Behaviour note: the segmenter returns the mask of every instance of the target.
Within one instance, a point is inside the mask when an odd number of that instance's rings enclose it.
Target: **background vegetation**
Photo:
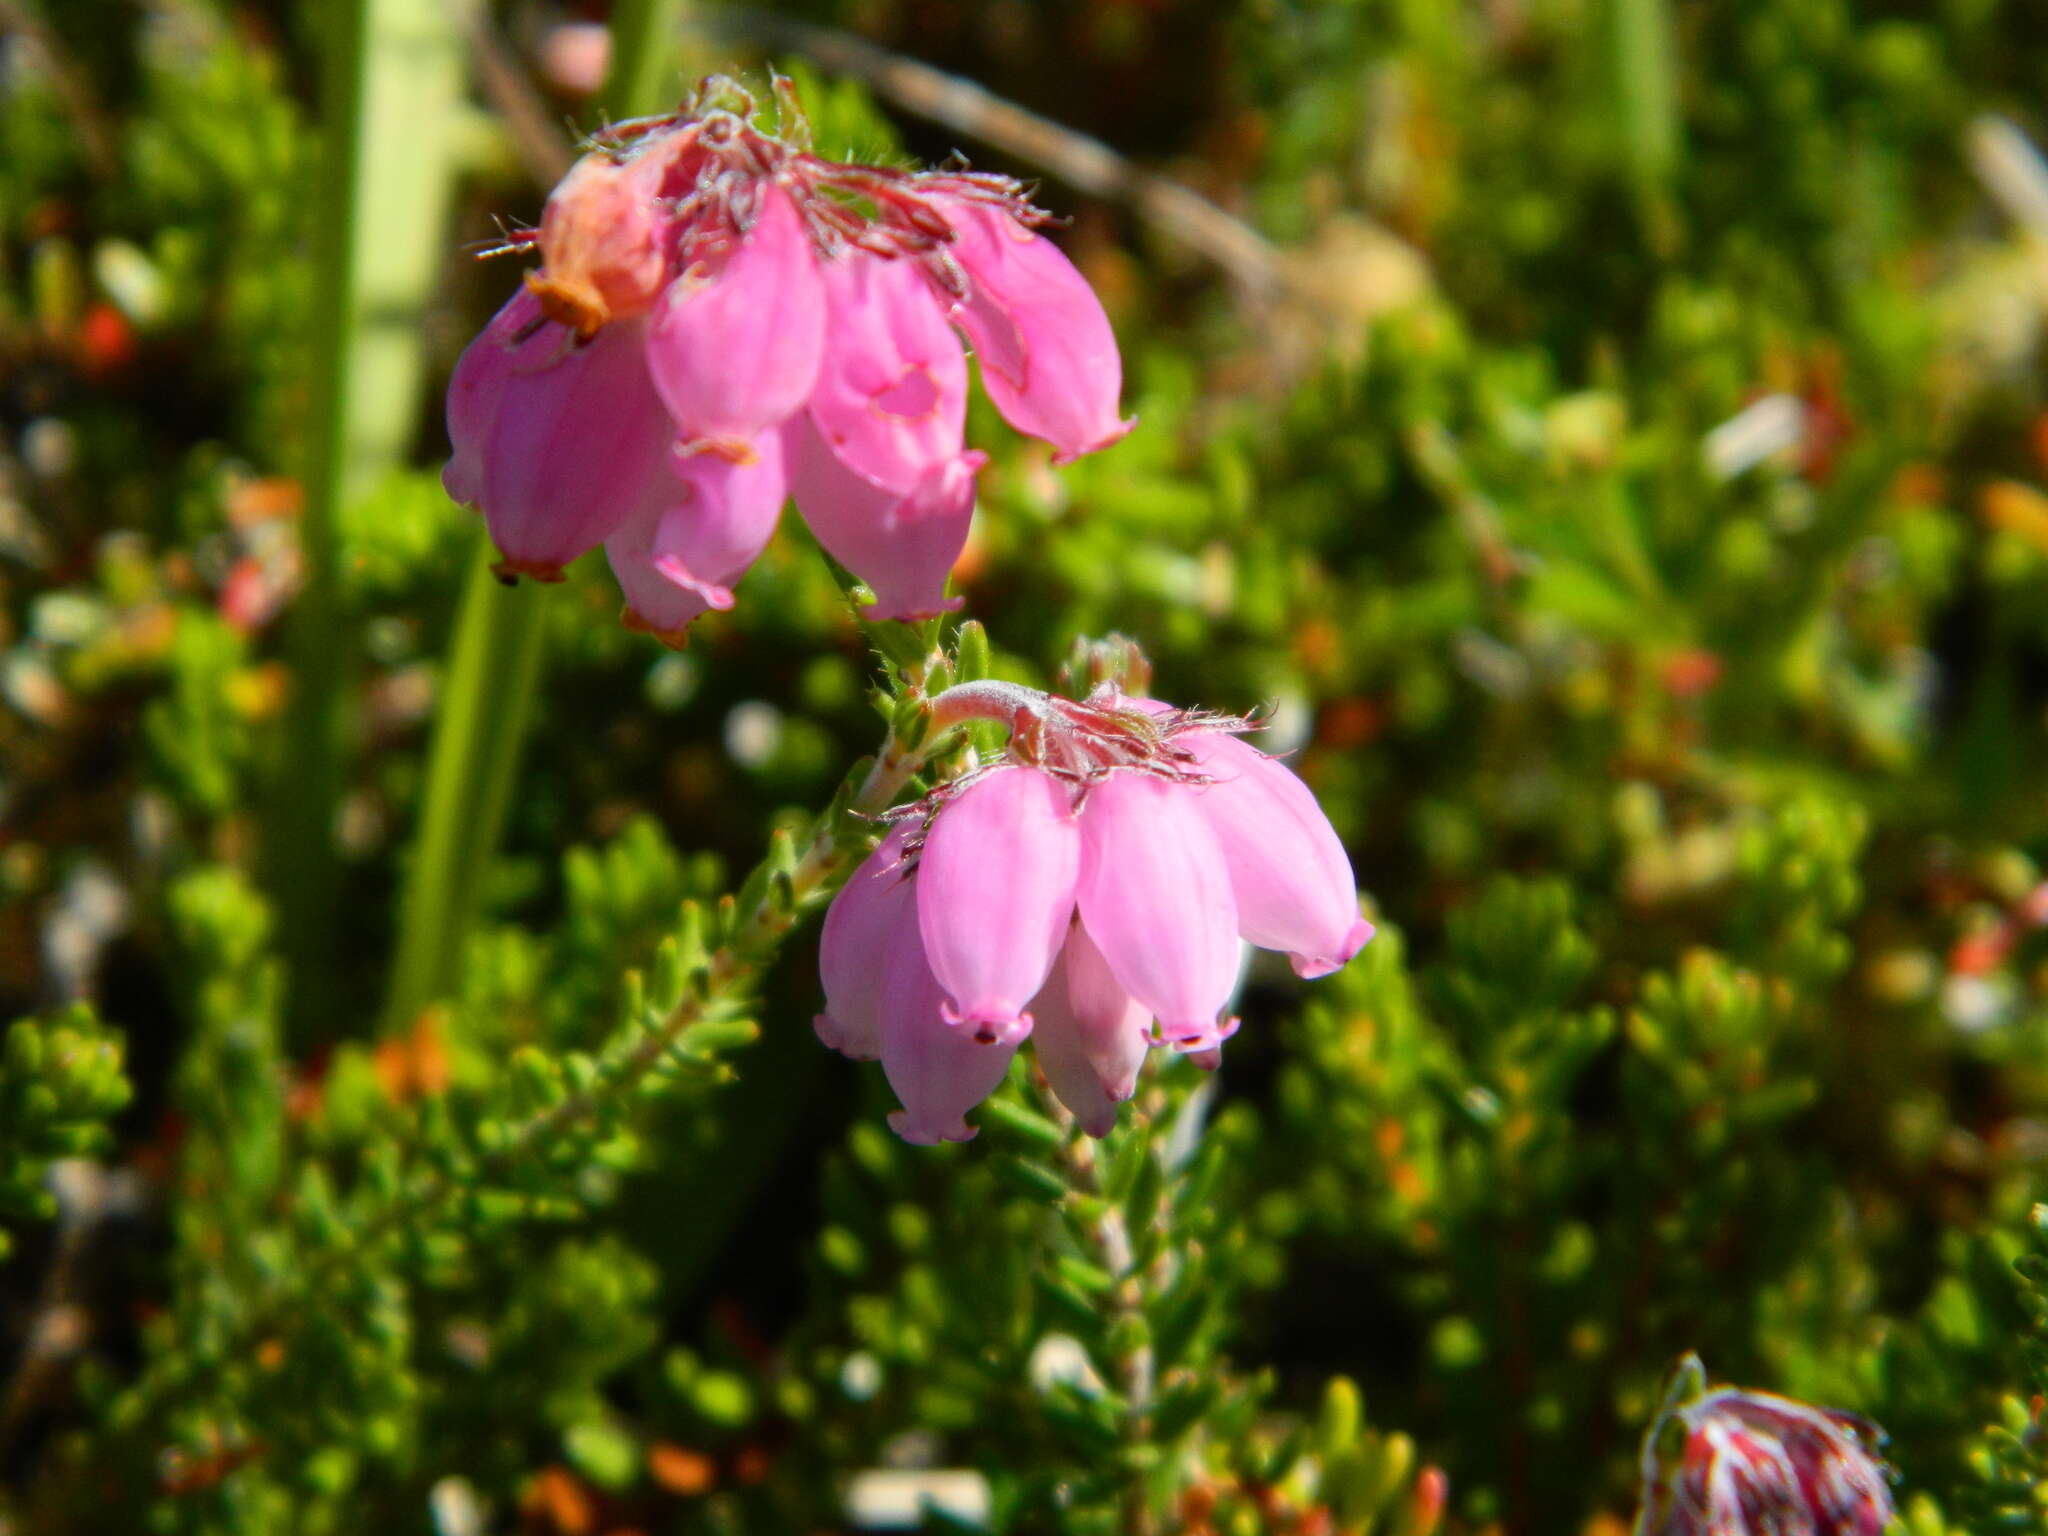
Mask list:
[[[611,82],[579,56],[604,8],[393,0],[0,0],[0,1017],[0,1385],[0,1531],[814,1532],[890,1522],[1025,1532],[1621,1532],[1634,1511],[1635,1446],[1673,1360],[1883,1422],[1912,1532],[2042,1531],[2048,1244],[2033,1217],[2048,1141],[2048,423],[2042,395],[2048,176],[2029,145],[2048,93],[2038,14],[2007,0],[991,0],[811,0],[779,14],[619,0]],[[662,105],[694,74],[773,62],[799,76],[826,151],[974,160],[1038,178],[1120,328],[1140,431],[1069,470],[999,430],[960,590],[993,647],[957,663],[1045,684],[1082,634],[1138,636],[1166,698],[1273,715],[1349,845],[1382,934],[1343,976],[1309,986],[1260,967],[1220,1076],[1156,1068],[1125,1127],[1097,1148],[1052,1120],[1020,1065],[967,1148],[915,1150],[887,1136],[880,1078],[817,1047],[810,817],[948,666],[953,633],[861,632],[796,522],[682,655],[621,631],[601,560],[551,591],[491,586],[480,527],[439,492],[439,392],[457,351],[518,275],[463,253],[537,207],[577,125]],[[995,98],[938,97],[906,57],[981,83]],[[995,99],[1110,145],[1107,160]]]

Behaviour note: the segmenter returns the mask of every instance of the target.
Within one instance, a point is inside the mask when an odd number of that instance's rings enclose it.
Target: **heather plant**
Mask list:
[[[438,1532],[1554,1533],[2047,1531],[2043,753],[2048,444],[2042,401],[2043,62],[2025,6],[1542,0],[1480,8],[1385,3],[689,6],[0,0],[0,1004],[0,1460],[0,1531]]]

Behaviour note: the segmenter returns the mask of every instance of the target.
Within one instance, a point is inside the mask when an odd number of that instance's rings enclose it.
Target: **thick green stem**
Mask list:
[[[401,1026],[423,1005],[452,992],[458,980],[466,938],[481,909],[484,879],[509,809],[521,746],[537,692],[543,651],[545,589],[531,584],[507,589],[491,576],[486,553],[480,551],[464,594],[428,765],[423,812],[403,895],[387,1008],[387,1024]]]
[[[402,1025],[416,1010],[455,989],[471,929],[481,913],[484,878],[502,837],[529,721],[543,676],[545,590],[527,586],[507,590],[491,579],[480,556],[462,599],[437,717],[417,837],[400,907],[400,927],[384,1011],[388,1026]],[[676,0],[622,0],[613,17],[614,66],[605,96],[605,111],[614,118],[650,110],[676,94],[671,80],[680,5]]]
[[[684,92],[677,70],[678,44],[684,8],[683,0],[616,0],[612,14],[613,53],[611,70],[602,104],[613,120],[663,110],[675,103]]]
[[[270,885],[279,904],[281,945],[291,968],[291,1020],[301,1041],[331,1033],[336,1005],[334,920],[340,870],[334,835],[347,736],[346,702],[352,654],[338,582],[338,522],[342,507],[369,489],[409,452],[418,403],[421,320],[440,260],[462,74],[462,48],[447,0],[350,0],[303,9],[323,33],[324,152],[308,239],[319,263],[311,354],[311,400],[303,468],[306,499],[301,535],[306,575],[290,635],[293,688],[284,762],[276,791],[269,847]]]
[[[1679,233],[1671,186],[1683,156],[1682,125],[1675,26],[1668,0],[1608,0],[1615,115],[1621,131],[1628,168],[1649,234],[1658,249],[1667,251]]]

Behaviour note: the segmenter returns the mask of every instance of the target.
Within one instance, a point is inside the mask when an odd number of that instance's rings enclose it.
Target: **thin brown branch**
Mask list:
[[[778,898],[772,888],[734,922],[725,940],[709,956],[701,987],[687,991],[674,1008],[630,1046],[605,1060],[594,1081],[516,1124],[495,1146],[477,1156],[462,1180],[445,1173],[421,1181],[368,1218],[349,1240],[308,1259],[289,1284],[253,1302],[236,1325],[233,1342],[206,1358],[188,1350],[163,1359],[130,1390],[120,1412],[130,1429],[150,1425],[219,1359],[244,1356],[265,1340],[286,1333],[303,1314],[307,1301],[335,1276],[359,1266],[365,1253],[387,1238],[416,1224],[424,1214],[458,1200],[471,1180],[502,1173],[569,1131],[594,1119],[607,1104],[631,1104],[640,1086],[671,1058],[690,1031],[730,1007],[758,975],[799,920],[845,872],[857,851],[842,841],[839,822],[828,815],[817,823],[790,875],[786,896]],[[849,803],[852,816],[868,821],[892,803],[943,733],[928,734],[919,748],[908,747],[892,733]]]
[[[472,54],[481,90],[502,121],[521,166],[540,189],[552,188],[568,172],[576,153],[526,71],[521,66],[486,12],[478,6],[448,0],[449,10]]]

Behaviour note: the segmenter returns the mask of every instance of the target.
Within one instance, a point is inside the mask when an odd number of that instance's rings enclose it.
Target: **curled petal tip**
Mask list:
[[[442,468],[441,481],[445,493],[451,501],[472,511],[476,511],[482,491],[480,467],[472,456],[455,455]]]
[[[821,1012],[813,1017],[813,1030],[822,1044],[852,1060],[868,1061],[878,1059],[879,1050],[866,1045],[828,1012]]]
[[[945,1142],[968,1142],[977,1135],[976,1128],[968,1125],[963,1119],[948,1127],[933,1128],[912,1122],[907,1111],[898,1110],[890,1113],[888,1119],[889,1126],[904,1141],[914,1145],[935,1145]]]
[[[621,625],[629,632],[647,635],[672,650],[681,651],[688,649],[689,621],[670,627],[661,627],[642,615],[628,603],[621,611]]]
[[[1290,962],[1296,974],[1303,979],[1314,979],[1334,973],[1348,963],[1376,933],[1375,925],[1361,918],[1350,929],[1335,953],[1329,956],[1290,955]]]
[[[655,559],[654,568],[659,574],[676,585],[696,593],[712,610],[727,611],[734,607],[735,597],[730,587],[714,582],[707,582],[694,576],[685,562],[672,554]]]
[[[556,584],[565,580],[565,570],[560,563],[535,560],[516,560],[507,558],[494,562],[491,568],[493,576],[502,584],[513,587],[521,576],[546,584]]]
[[[948,999],[941,1004],[940,1013],[944,1024],[957,1029],[969,1029],[976,1039],[985,1044],[1014,1045],[1029,1037],[1034,1027],[1034,1017],[1027,1011],[1008,1016],[997,1009],[960,1010]]]
[[[1196,1057],[1219,1050],[1221,1044],[1234,1036],[1240,1027],[1241,1019],[1234,1015],[1213,1024],[1177,1030],[1162,1025],[1165,1042],[1180,1054]]]
[[[1138,417],[1132,416],[1121,421],[1114,429],[1081,446],[1056,453],[1052,461],[1055,467],[1064,467],[1083,457],[1113,445],[1129,434],[1138,425]]]

